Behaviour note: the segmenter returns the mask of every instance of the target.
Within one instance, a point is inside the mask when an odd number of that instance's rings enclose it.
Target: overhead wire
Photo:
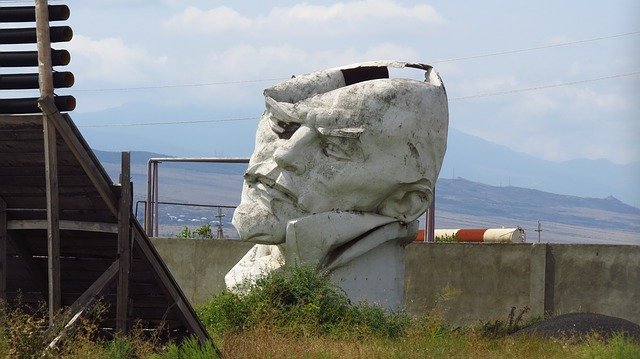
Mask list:
[[[459,97],[449,98],[448,101],[457,101],[511,94],[516,93],[527,92],[569,86],[618,78],[637,76],[640,75],[640,70],[633,72],[617,74],[595,78],[581,80],[561,83],[556,83],[523,88],[492,92]],[[170,121],[149,122],[129,123],[104,124],[84,125],[78,125],[78,127],[121,127],[142,126],[165,125],[188,124],[214,123],[221,122],[233,122],[254,120],[258,120],[260,117],[242,117],[240,118],[228,118],[222,119],[200,120]]]
[[[640,34],[640,31],[633,31],[624,33],[617,34],[586,39],[562,42],[554,44],[544,45],[526,48],[512,50],[508,50],[462,57],[439,60],[431,62],[434,64],[460,61],[465,60],[482,58],[510,54],[533,51],[557,47],[567,46],[577,44],[590,42],[621,37]]]
[[[542,85],[532,87],[493,92],[489,93],[484,93],[460,97],[450,98],[449,101],[455,101],[471,99],[477,98],[488,97],[503,95],[522,92],[526,92],[560,87],[569,86],[580,84],[593,82],[615,78],[628,77],[640,75],[640,71],[636,71],[627,73],[617,74],[601,77],[575,81]]]
[[[550,48],[560,47],[609,39],[635,35],[640,34],[640,30],[604,36],[578,40],[562,42],[554,44],[537,46],[526,48],[493,52],[462,57],[432,61],[431,64],[445,63],[496,56],[533,51]],[[74,89],[74,91],[81,92],[95,92],[126,91],[179,88],[213,86],[275,81],[280,81],[288,79],[290,77],[280,77],[278,78],[269,78],[244,80],[222,81],[203,83],[179,84],[155,85],[131,87],[102,88],[90,89]]]

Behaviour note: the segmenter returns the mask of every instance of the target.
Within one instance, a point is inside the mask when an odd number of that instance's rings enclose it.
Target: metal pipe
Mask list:
[[[151,179],[151,160],[149,160],[147,164],[147,203],[145,207],[144,229],[147,236],[151,237],[150,233],[151,229],[151,220],[150,222],[151,214],[151,209],[150,211],[151,205],[152,190]]]
[[[159,224],[158,215],[159,205],[158,207],[159,195],[158,166],[158,162],[154,162],[154,201],[153,212],[154,212],[152,217],[154,222],[154,229],[153,234],[157,237],[159,230],[158,232]]]
[[[36,29],[32,28],[11,28],[7,29],[0,29],[0,44],[20,44],[37,43],[37,38]],[[73,36],[73,32],[70,26],[58,26],[48,27],[47,25],[47,38],[49,43],[66,42],[71,40]]]
[[[32,67],[38,66],[38,56],[37,51],[12,51],[10,52],[0,52],[0,67]],[[51,60],[53,66],[64,66],[70,64],[70,53],[66,50],[59,50],[51,49]]]
[[[159,232],[159,204],[171,204],[182,205],[178,203],[159,202],[159,164],[163,162],[188,162],[211,163],[233,163],[242,164],[249,163],[249,158],[233,158],[210,157],[188,158],[181,158],[169,157],[167,158],[149,158],[147,168],[147,202],[145,212],[145,231],[149,237],[157,236]],[[219,206],[222,208],[235,208],[235,206]],[[205,205],[194,205],[197,206],[207,206]]]
[[[171,158],[152,158],[148,160],[151,162],[155,162],[159,163],[164,162],[192,162],[215,163],[249,163],[249,158],[235,157],[228,158],[212,157],[205,157],[183,158],[175,158],[169,157]]]
[[[435,202],[436,198],[435,193],[435,187],[434,189],[434,193],[432,202],[428,210],[427,211],[427,222],[426,226],[427,232],[427,242],[434,242],[435,240]]]
[[[39,89],[39,75],[34,73],[29,73],[27,74],[12,74],[0,75],[0,90],[33,89]],[[67,88],[72,86],[74,82],[74,75],[70,72],[57,72],[53,73],[52,86],[55,88]]]
[[[33,6],[20,6],[16,7],[5,7],[0,14],[0,22],[31,22],[36,21],[36,12]],[[68,19],[70,15],[70,11],[68,5],[48,5],[47,7],[48,21],[63,21]]]
[[[38,106],[38,98],[13,98],[9,99],[0,99],[0,114],[22,114],[41,113],[41,110]],[[76,105],[76,101],[74,96],[57,96],[53,97],[54,103],[59,112],[66,112],[74,110]]]

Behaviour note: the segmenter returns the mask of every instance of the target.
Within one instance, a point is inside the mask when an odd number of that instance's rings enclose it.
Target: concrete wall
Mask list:
[[[408,312],[415,314],[432,313],[440,316],[454,326],[495,319],[506,320],[512,306],[518,309],[528,306],[532,309],[527,317],[541,315],[546,312],[558,314],[580,311],[588,311],[620,317],[640,324],[640,246],[535,244],[412,243],[406,249],[405,292],[405,305]],[[151,239],[187,296],[196,306],[224,289],[224,275],[251,248],[252,244],[231,240],[213,241],[169,239]]]
[[[441,315],[449,322],[455,324],[465,324],[494,319],[506,320],[513,305],[519,310],[528,305],[531,309],[527,317],[542,315],[546,313],[557,314],[585,311],[620,317],[640,324],[640,246],[614,245],[513,244],[456,244],[414,243],[406,248],[407,266],[405,279],[406,309],[415,314],[429,312]]]
[[[216,294],[225,289],[224,276],[249,250],[254,244],[240,241],[222,240],[198,240],[171,238],[151,238],[152,242],[166,264],[187,298],[195,305],[203,303]]]

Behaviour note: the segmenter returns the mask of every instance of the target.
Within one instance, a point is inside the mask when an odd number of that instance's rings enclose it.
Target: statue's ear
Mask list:
[[[395,218],[405,223],[411,222],[424,213],[430,204],[432,199],[432,191],[429,185],[420,182],[401,186],[389,196],[378,206],[377,213],[386,216]]]

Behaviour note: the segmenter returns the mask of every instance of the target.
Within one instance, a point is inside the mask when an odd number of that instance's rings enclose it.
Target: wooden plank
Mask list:
[[[57,109],[52,99],[39,99],[39,106],[45,114],[53,119],[54,124],[84,170],[89,177],[111,212],[116,216],[118,215],[117,201],[115,195],[111,189],[110,185],[104,177],[74,132],[68,124],[63,116]]]
[[[56,128],[53,124],[54,119],[47,116],[43,116],[43,125],[45,148],[46,203],[47,215],[48,271],[48,295],[49,325],[53,327],[55,317],[61,307],[60,246],[59,213],[59,196],[57,162]]]
[[[101,197],[87,196],[78,196],[70,197],[66,196],[60,199],[60,207],[64,210],[102,210],[107,208]],[[40,196],[25,195],[7,196],[6,193],[4,198],[9,208],[36,209],[46,209],[46,199],[44,195]],[[2,189],[0,189],[0,195],[2,195]]]
[[[49,345],[51,347],[55,345],[65,333],[77,320],[83,313],[86,310],[95,302],[96,298],[106,292],[115,279],[118,272],[119,262],[117,259],[112,264],[75,302],[71,305],[69,311],[71,319],[66,323],[64,328],[61,332]],[[47,337],[49,333],[45,333],[45,337]]]
[[[133,239],[143,255],[150,264],[164,289],[170,296],[177,308],[181,319],[189,331],[193,334],[202,342],[210,340],[210,338],[185,296],[171,275],[168,269],[138,223],[136,220],[133,224]]]
[[[131,214],[132,196],[130,172],[130,152],[123,152],[121,163],[121,191],[119,205],[118,228],[118,257],[120,261],[118,286],[117,291],[117,331],[121,333],[126,333],[127,329],[127,318],[129,298],[129,280],[131,257],[131,227],[130,223]]]
[[[107,291],[117,276],[119,268],[119,260],[116,259],[102,275],[78,298],[70,308],[72,315],[74,315],[83,308],[94,298],[100,296]]]
[[[91,232],[114,233],[118,233],[118,225],[114,223],[88,222],[64,220],[59,220],[59,230],[80,231]],[[47,220],[9,220],[6,227],[10,230],[24,230],[43,229],[47,229]]]
[[[4,127],[6,125],[28,125],[28,124],[41,126],[42,122],[42,115],[0,115],[0,127]]]
[[[61,208],[60,215],[61,220],[88,222],[111,223],[117,222],[111,213],[106,208],[106,206],[101,210],[69,209]],[[8,208],[7,213],[7,220],[46,219],[46,210],[42,209],[18,209]]]
[[[0,196],[0,301],[6,300],[6,289],[7,267],[7,221],[6,204]]]
[[[35,288],[38,288],[42,295],[41,299],[46,299],[46,294],[48,289],[47,284],[47,277],[45,274],[46,271],[44,267],[39,265],[34,259],[32,250],[28,246],[24,237],[16,234],[8,233],[7,234],[8,241],[11,245],[24,265],[31,278],[31,282],[34,284]]]
[[[0,141],[10,141],[33,140],[42,140],[43,138],[42,128],[31,130],[12,130],[0,131]]]
[[[46,163],[46,159],[43,156],[41,151],[39,152],[22,152],[18,154],[14,153],[0,153],[0,163],[3,166],[8,167],[24,165],[43,165]],[[60,151],[60,164],[67,166],[77,166],[77,160],[67,152],[67,155],[65,155],[65,150]]]
[[[41,186],[35,185],[2,185],[1,192],[5,197],[14,196],[44,196],[47,190],[46,183]],[[95,189],[92,185],[86,186],[62,186],[58,181],[58,195],[67,197],[71,196],[86,197],[98,195]]]
[[[35,165],[30,163],[28,164],[10,166],[4,165],[0,165],[0,176],[26,175],[37,176],[42,176],[44,179],[44,167],[39,165]],[[72,165],[59,165],[59,175],[84,175],[84,170],[80,167],[76,164]]]
[[[45,177],[37,175],[18,175],[0,174],[0,185],[3,186],[17,185],[28,186],[45,186]],[[60,174],[59,170],[58,177],[60,186],[79,187],[92,186],[92,184],[86,176],[82,175],[68,175]]]

